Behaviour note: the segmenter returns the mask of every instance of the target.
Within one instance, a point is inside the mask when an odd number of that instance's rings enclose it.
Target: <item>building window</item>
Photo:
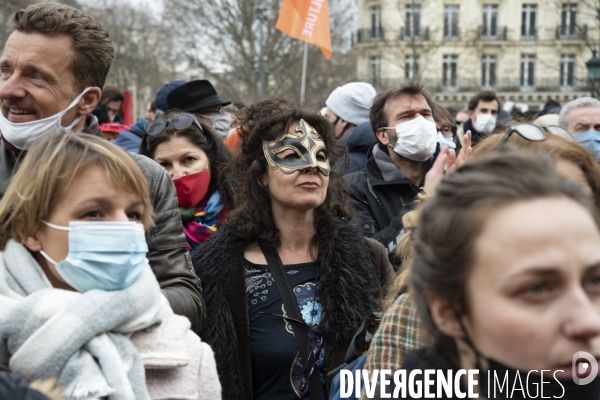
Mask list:
[[[498,4],[483,4],[483,17],[482,36],[493,38],[497,37],[498,29],[497,23],[498,13]]]
[[[405,36],[410,37],[420,37],[420,12],[421,8],[420,4],[407,4],[406,7]]]
[[[458,85],[457,84],[457,74],[458,56],[454,55],[443,55],[443,71],[442,84],[445,88],[452,89],[456,89]]]
[[[496,85],[496,71],[497,59],[495,55],[484,55],[482,58],[482,87],[487,88],[494,88]]]
[[[418,79],[419,73],[419,56],[407,55],[405,57],[405,78],[408,79],[415,80],[413,79]]]
[[[459,39],[459,5],[453,5],[444,5],[444,39]]]
[[[536,38],[536,24],[537,4],[523,4],[522,9],[522,29],[521,36],[524,38]]]
[[[535,78],[534,74],[535,68],[535,55],[521,55],[521,74],[520,85],[522,90],[527,90],[535,88]]]
[[[560,85],[561,89],[566,90],[572,90],[574,87],[574,82],[575,60],[575,55],[566,55],[561,55],[560,68]]]
[[[370,82],[375,88],[379,88],[381,86],[380,63],[380,56],[370,56],[369,59],[369,78]]]
[[[370,30],[369,34],[371,38],[382,38],[381,19],[381,6],[370,6],[369,9],[371,26],[370,24]]]
[[[576,19],[577,17],[577,9],[578,7],[576,3],[563,3],[562,6],[561,29],[561,35],[566,36],[572,36],[576,35],[577,23]]]

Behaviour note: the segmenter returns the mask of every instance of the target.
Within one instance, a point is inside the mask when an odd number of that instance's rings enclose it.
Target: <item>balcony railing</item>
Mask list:
[[[521,29],[521,34],[520,39],[523,40],[537,40],[538,38],[538,32],[537,28],[535,29],[531,29],[523,35],[522,31]]]
[[[446,41],[460,41],[461,39],[461,34],[460,32],[457,32],[453,33],[448,33],[448,34],[443,36],[443,40]]]
[[[532,91],[541,92],[558,92],[567,90],[572,91],[586,91],[589,87],[587,82],[582,80],[575,81],[573,87],[563,87],[560,83],[560,78],[540,78],[535,80],[534,88],[521,88],[521,81],[519,77],[513,77],[511,78],[501,78],[497,79],[496,84],[492,87],[482,85],[481,79],[473,78],[459,78],[456,82],[456,86],[451,88],[444,86],[442,79],[421,79],[420,82],[429,90],[433,92],[447,92],[451,93],[458,92],[478,92],[484,90],[493,90],[499,92],[528,92]],[[397,86],[406,81],[404,78],[388,78],[380,80],[379,89],[387,89]]]
[[[505,26],[501,27],[497,27],[494,33],[488,28],[485,32],[482,26],[479,26],[477,30],[477,35],[480,40],[493,41],[503,41],[507,40],[507,27]]]
[[[420,28],[419,31],[415,33],[408,30],[403,26],[400,30],[400,40],[407,41],[413,41],[411,40],[420,41],[429,41],[429,27]]]
[[[587,24],[582,26],[576,26],[573,33],[566,32],[561,25],[556,28],[555,38],[558,40],[587,40],[588,36],[588,28]]]
[[[359,43],[371,42],[384,41],[384,28],[380,26],[378,27],[365,28],[357,30],[354,42]]]

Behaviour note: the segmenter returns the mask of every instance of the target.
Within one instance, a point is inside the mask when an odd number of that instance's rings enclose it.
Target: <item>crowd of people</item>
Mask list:
[[[353,82],[333,89],[320,110],[292,100],[272,99],[240,104],[222,100],[209,80],[173,80],[163,85],[135,122],[125,126],[128,94],[105,84],[115,53],[107,30],[85,12],[63,5],[42,2],[15,13],[0,61],[0,399],[192,399],[259,400],[308,398],[316,400],[340,399],[340,370],[405,372],[479,370],[476,392],[481,398],[538,398],[538,393],[568,399],[600,399],[600,377],[583,386],[574,380],[584,362],[573,355],[584,353],[600,359],[600,101],[586,96],[561,105],[551,99],[537,114],[507,107],[493,91],[478,92],[463,110],[450,110],[437,103],[423,85],[409,80],[379,94],[369,83]],[[517,392],[491,393],[489,372],[513,382],[534,372]],[[446,399],[458,398],[419,373],[411,382]],[[402,384],[394,379],[390,386],[355,394],[355,398],[389,398]],[[467,392],[467,375],[456,384]],[[399,398],[419,398],[412,389]]]

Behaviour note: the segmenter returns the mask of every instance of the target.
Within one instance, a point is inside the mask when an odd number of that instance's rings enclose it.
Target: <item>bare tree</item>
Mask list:
[[[2,48],[8,37],[8,33],[11,28],[11,20],[13,15],[18,11],[26,7],[31,4],[37,2],[33,0],[2,0],[0,3],[0,43]]]
[[[217,86],[220,96],[229,100],[248,102],[259,98],[259,79],[256,69],[259,55],[258,32],[259,25],[255,14],[255,7],[260,3],[268,9],[268,19],[265,30],[264,51],[268,73],[266,97],[299,97],[302,63],[302,42],[291,38],[275,29],[281,0],[217,0],[208,2],[203,0],[165,0],[165,22],[171,31],[178,32],[179,41],[178,48],[186,57],[189,70],[194,71],[197,77],[203,76],[209,79]],[[352,19],[349,0],[329,0],[329,8],[334,55],[328,62],[316,46],[309,46],[307,89],[307,99],[323,101],[332,89],[353,79],[355,72],[355,63],[352,55],[339,52],[348,45]]]
[[[115,58],[106,83],[124,89],[135,87],[137,89],[138,113],[147,101],[151,101],[160,87],[168,81],[177,78],[177,65],[184,61],[183,55],[178,55],[175,51],[177,38],[175,33],[166,28],[160,20],[148,10],[140,6],[135,7],[129,4],[121,4],[117,7],[112,7],[110,2],[100,3],[95,1],[92,6],[82,8],[100,22],[109,32],[115,48]]]
[[[176,43],[178,39],[175,32],[171,31],[154,15],[141,5],[135,6],[121,2],[117,5],[113,0],[109,0],[80,3],[75,0],[64,0],[60,2],[85,11],[99,21],[109,32],[115,48],[115,58],[106,83],[124,90],[133,87],[137,88],[137,94],[138,112],[143,107],[145,102],[153,99],[158,89],[169,80],[175,79],[178,75],[177,67],[185,63],[185,56],[176,52]],[[15,12],[32,4],[41,2],[38,0],[5,0],[0,5],[0,26],[7,28],[0,30],[0,40],[3,44],[7,37],[10,19]],[[178,76],[184,79],[186,75],[182,73]]]

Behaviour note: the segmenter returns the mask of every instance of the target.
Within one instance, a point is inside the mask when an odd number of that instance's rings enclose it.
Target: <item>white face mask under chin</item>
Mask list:
[[[63,116],[80,101],[83,96],[91,87],[88,87],[72,101],[66,109],[52,116],[37,120],[18,123],[12,122],[7,119],[0,112],[0,132],[5,139],[7,141],[20,150],[26,150],[34,140],[49,133],[54,133],[61,129],[69,131],[81,120],[82,116],[78,116],[68,127],[61,127],[61,121]]]

